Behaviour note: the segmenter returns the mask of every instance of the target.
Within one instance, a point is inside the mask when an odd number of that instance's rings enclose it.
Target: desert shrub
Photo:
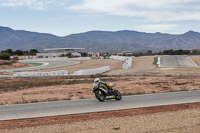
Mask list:
[[[1,53],[0,54],[0,59],[5,60],[10,60],[10,54],[5,52]]]

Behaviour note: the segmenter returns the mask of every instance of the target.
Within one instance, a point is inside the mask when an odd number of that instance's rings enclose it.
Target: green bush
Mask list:
[[[10,55],[11,54],[7,53],[3,52],[5,53],[0,53],[0,59],[5,60],[10,60]]]
[[[72,58],[72,54],[71,53],[67,53],[66,55],[68,58]]]

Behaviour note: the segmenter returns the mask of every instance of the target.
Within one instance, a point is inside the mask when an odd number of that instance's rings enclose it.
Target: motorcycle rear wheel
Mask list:
[[[105,101],[106,97],[102,91],[101,90],[97,90],[96,92],[95,90],[95,95],[98,100],[102,102]]]

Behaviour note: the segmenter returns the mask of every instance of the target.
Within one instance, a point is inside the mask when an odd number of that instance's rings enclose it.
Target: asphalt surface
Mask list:
[[[12,69],[0,70],[0,72],[18,72],[22,71],[35,70],[47,69],[52,68],[60,67],[76,64],[80,63],[76,61],[52,61],[38,62],[39,61],[33,62],[33,61],[30,63],[43,63],[43,65],[34,67],[30,67],[18,68]]]
[[[160,59],[160,63],[159,67],[170,67],[175,68],[179,67],[182,68],[180,67],[185,68],[199,68],[199,67],[189,56],[185,55],[173,55],[171,56],[161,56]]]
[[[121,101],[109,100],[104,102],[100,102],[95,99],[72,100],[64,101],[53,102],[35,103],[28,104],[8,105],[1,105],[0,108],[0,121],[7,120],[21,119],[30,118],[34,118],[50,116],[66,115],[75,114],[87,113],[96,112],[101,112],[114,110],[131,109],[144,107],[148,107],[166,105],[170,105],[187,103],[191,103],[200,102],[200,91],[188,91],[186,92],[174,92],[168,93],[150,94],[140,95],[128,96],[124,96]]]

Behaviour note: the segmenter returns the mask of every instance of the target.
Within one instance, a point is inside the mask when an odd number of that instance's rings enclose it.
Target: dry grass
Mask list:
[[[0,65],[11,65],[13,63],[11,61],[7,60],[0,60]]]
[[[11,91],[15,91],[19,90],[28,89],[35,87],[51,86],[54,85],[67,85],[74,84],[87,83],[91,83],[93,79],[90,79],[90,80],[86,78],[87,79],[65,79],[59,78],[55,79],[43,78],[19,78],[15,79],[11,78],[8,78],[4,79],[0,79],[0,92]]]
[[[11,60],[0,60],[0,70],[5,69],[11,69],[16,68],[25,67],[34,66],[32,65],[20,63],[17,62],[19,61]]]
[[[3,89],[1,89],[0,94],[0,104],[26,103],[39,102],[51,101],[64,100],[84,99],[89,98],[94,98],[94,95],[92,91],[92,84],[95,77],[83,77],[79,79],[70,78],[66,79],[60,77],[56,79],[32,79],[32,82],[27,79],[22,80],[22,79],[8,79],[3,83],[8,82],[6,83],[15,85],[16,87],[12,89],[7,86]],[[102,80],[109,83],[113,81],[116,85],[115,89],[119,90],[123,95],[136,95],[152,93],[162,93],[166,92],[185,91],[196,90],[200,89],[200,77],[175,77],[153,76],[117,76],[115,77],[101,77]],[[16,84],[18,82],[22,83]]]

